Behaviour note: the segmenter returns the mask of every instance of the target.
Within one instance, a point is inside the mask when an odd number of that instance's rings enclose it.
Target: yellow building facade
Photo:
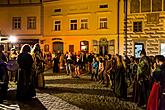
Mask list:
[[[44,50],[47,51],[48,47],[51,52],[55,52],[60,51],[64,53],[67,51],[79,53],[81,51],[86,51],[90,52],[93,51],[94,53],[103,55],[104,54],[117,54],[115,53],[123,54],[124,43],[123,30],[124,24],[123,1],[120,1],[118,4],[118,0],[77,0],[73,2],[72,0],[58,0],[60,1],[43,2],[44,11],[43,18],[43,37],[41,40],[41,45]],[[119,15],[118,12],[118,6],[119,5]]]

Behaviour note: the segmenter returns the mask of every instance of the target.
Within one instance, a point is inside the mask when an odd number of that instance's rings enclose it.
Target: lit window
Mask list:
[[[70,20],[70,30],[77,30],[77,20]]]
[[[21,29],[21,17],[13,17],[13,26],[12,24],[13,29]]]
[[[55,21],[54,30],[56,31],[60,31],[61,29],[61,21]]]
[[[27,29],[36,29],[36,17],[28,17],[27,20]]]
[[[100,29],[107,29],[108,27],[108,23],[106,22],[108,22],[107,18],[100,18]]]
[[[81,19],[81,29],[88,29],[88,19]]]
[[[142,21],[138,22],[134,22],[133,25],[133,32],[142,32]]]

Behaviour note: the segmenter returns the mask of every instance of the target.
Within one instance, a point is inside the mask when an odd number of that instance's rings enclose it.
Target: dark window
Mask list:
[[[108,19],[106,18],[100,18],[100,29],[107,29],[108,27]]]
[[[133,13],[139,13],[140,11],[140,4],[139,0],[131,0],[130,8],[130,12]]]
[[[61,9],[55,9],[54,12],[61,12]]]
[[[21,17],[13,17],[12,25],[13,23],[12,28],[15,29],[21,29]]]
[[[54,30],[56,31],[60,31],[61,29],[61,21],[55,21],[55,25]]]
[[[142,22],[141,21],[139,22],[134,22],[133,25],[133,32],[142,32]]]
[[[27,29],[36,29],[36,17],[28,17],[27,20]]]
[[[151,1],[149,0],[141,0],[141,11],[144,12],[150,12],[151,10],[150,11],[151,8],[151,4],[150,6]]]
[[[74,45],[69,45],[69,52],[74,52]]]
[[[77,20],[70,20],[70,30],[77,30]]]
[[[158,11],[162,11],[162,0],[152,0],[152,10],[153,12]]]
[[[103,8],[108,8],[108,5],[106,3],[105,5],[101,5],[98,7]]]

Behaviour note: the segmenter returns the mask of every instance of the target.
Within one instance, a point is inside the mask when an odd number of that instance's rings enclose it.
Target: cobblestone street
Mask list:
[[[90,76],[85,74],[82,74],[80,79],[78,78],[71,78],[71,76],[68,76],[63,73],[53,74],[52,75],[51,70],[44,73],[45,77],[46,84],[46,88],[42,90],[37,90],[37,97],[33,99],[29,102],[22,102],[16,101],[15,96],[15,85],[11,83],[10,83],[9,87],[10,85],[9,97],[7,101],[3,101],[5,103],[0,105],[0,109],[5,110],[141,110],[143,109],[137,107],[137,105],[128,100],[126,101],[122,101],[115,97],[114,97],[113,93],[110,88],[110,87],[106,88],[102,85],[96,82],[94,82],[90,81]]]

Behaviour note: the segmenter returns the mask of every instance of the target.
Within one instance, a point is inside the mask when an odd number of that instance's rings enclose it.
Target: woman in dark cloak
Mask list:
[[[59,63],[59,59],[57,55],[55,55],[55,57],[53,59],[54,63],[53,68],[53,73],[58,73],[59,71],[59,65],[58,67]]]
[[[127,88],[125,78],[126,74],[125,76],[126,72],[126,69],[125,71],[124,65],[122,60],[122,56],[118,55],[117,56],[117,67],[115,77],[115,81],[114,90],[116,97],[121,98],[126,98],[127,96]]]
[[[31,55],[29,53],[31,50],[30,46],[27,44],[26,44],[22,46],[20,53],[18,56],[17,62],[18,62],[20,68],[18,80],[17,85],[17,99],[20,100],[29,100],[33,97],[37,95],[36,94],[34,82],[34,78],[31,70],[32,70],[33,59]]]
[[[0,45],[0,103],[2,103],[4,99],[5,99],[7,95],[8,85],[9,78],[6,66],[7,59],[3,52],[4,50],[4,46],[2,45]]]

